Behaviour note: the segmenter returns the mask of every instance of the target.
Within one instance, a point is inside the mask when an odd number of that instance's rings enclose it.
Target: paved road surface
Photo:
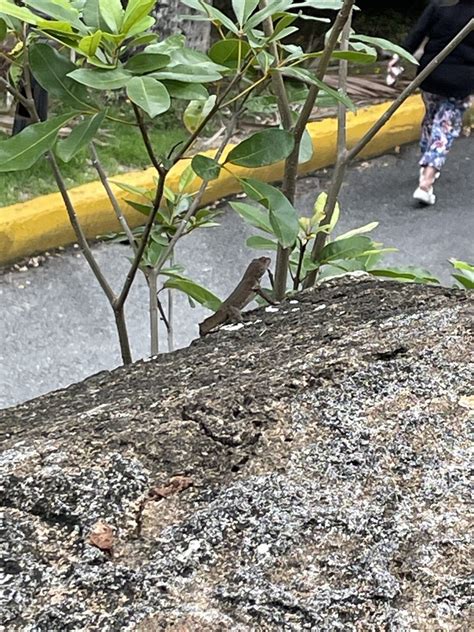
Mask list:
[[[86,263],[77,250],[70,249],[48,259],[42,266],[22,272],[0,271],[0,407],[8,406],[80,380],[93,373],[118,366],[120,359],[110,311]],[[450,280],[447,257],[474,260],[474,140],[462,138],[455,147],[438,186],[438,203],[435,208],[425,209],[414,208],[410,199],[417,177],[416,146],[405,147],[399,155],[390,155],[352,166],[342,193],[343,216],[339,230],[344,231],[374,220],[381,222],[374,235],[387,245],[397,246],[400,252],[390,256],[393,263],[418,265],[430,269],[449,284]],[[189,266],[189,274],[223,297],[233,288],[252,255],[245,245],[245,238],[251,233],[231,211],[224,213],[221,226],[187,238],[178,252],[177,260]],[[135,359],[148,355],[147,296],[145,285],[141,279],[133,289],[127,313]],[[200,308],[190,309],[184,296],[176,300],[176,346],[186,346],[197,334],[197,322],[210,312]],[[113,285],[118,286],[128,265],[126,247],[101,244],[94,247],[95,253]],[[299,205],[303,212],[309,213],[318,191],[326,187],[330,173],[318,172],[315,176],[301,181]]]

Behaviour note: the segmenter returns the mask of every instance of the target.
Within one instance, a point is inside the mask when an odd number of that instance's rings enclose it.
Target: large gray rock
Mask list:
[[[243,327],[213,335],[182,351],[95,376],[82,383],[0,413],[4,450],[1,458],[4,541],[1,623],[10,630],[233,630],[468,630],[468,452],[467,421],[473,406],[470,349],[472,301],[461,291],[360,280],[329,282],[275,308],[250,313]]]

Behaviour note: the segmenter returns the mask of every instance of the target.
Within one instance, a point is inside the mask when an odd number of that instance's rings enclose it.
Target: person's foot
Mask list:
[[[415,191],[413,195],[413,199],[424,205],[434,205],[436,201],[436,196],[433,191],[433,187],[431,187],[427,190],[423,189],[425,188],[418,187]]]

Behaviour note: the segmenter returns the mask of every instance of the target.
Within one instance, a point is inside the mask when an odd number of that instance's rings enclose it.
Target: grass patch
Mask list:
[[[112,176],[124,172],[149,167],[150,161],[147,155],[137,127],[107,120],[99,132],[99,141],[98,152],[102,163],[108,175]],[[43,194],[58,191],[48,162],[45,158],[26,171],[12,172],[0,174],[0,206],[5,206],[26,200]],[[177,143],[185,139],[188,135],[181,122],[178,113],[170,113],[158,118],[158,122],[149,122],[149,132],[153,146],[158,155],[164,155]],[[91,163],[88,151],[84,149],[68,163],[59,162],[68,188],[98,179],[97,174]],[[115,118],[131,120],[128,108],[113,105],[109,110],[109,114]],[[8,137],[0,132],[0,141]],[[59,108],[54,109],[59,113]]]

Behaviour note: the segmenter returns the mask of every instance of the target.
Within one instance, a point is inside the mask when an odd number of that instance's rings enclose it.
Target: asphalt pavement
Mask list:
[[[111,311],[87,264],[76,247],[31,260],[30,265],[0,270],[0,407],[6,407],[83,379],[96,372],[116,367],[121,362]],[[429,269],[447,285],[451,284],[449,257],[474,261],[474,143],[472,138],[463,138],[456,143],[437,186],[438,203],[432,208],[417,208],[410,198],[417,182],[417,146],[403,147],[400,152],[355,164],[350,168],[341,195],[342,213],[338,228],[339,233],[373,221],[381,222],[372,235],[386,245],[398,247],[399,251],[386,257],[389,264],[414,265]],[[232,290],[254,253],[245,246],[245,238],[254,233],[225,205],[220,227],[198,231],[182,241],[175,259],[185,265],[189,276],[206,285],[222,299]],[[149,340],[147,310],[147,288],[142,278],[138,278],[128,302],[126,312],[134,359],[149,355]],[[184,347],[198,335],[197,323],[210,312],[200,307],[191,309],[185,296],[177,295],[175,299],[175,347]],[[129,252],[125,246],[101,243],[92,248],[112,285],[118,289],[128,267]],[[328,186],[332,170],[324,170],[300,181],[298,206],[304,214],[310,214],[316,195]],[[166,351],[166,337],[162,331],[161,348]]]

